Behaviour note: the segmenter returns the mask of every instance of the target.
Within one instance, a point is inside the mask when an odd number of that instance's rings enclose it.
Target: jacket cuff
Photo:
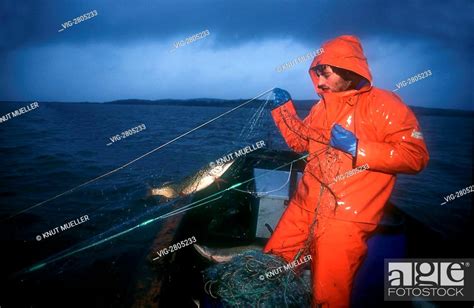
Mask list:
[[[368,157],[367,149],[371,147],[370,146],[368,142],[364,142],[363,140],[358,139],[357,141],[356,150],[356,154],[353,160],[353,168],[355,168],[369,163],[370,157]]]
[[[289,100],[283,104],[279,106],[274,108],[271,111],[273,115],[274,112],[278,112],[280,110],[287,110],[285,111],[294,114],[296,114],[296,110],[294,106],[293,102],[291,99]]]
[[[358,151],[359,147],[359,139],[356,139],[356,144],[355,155],[353,157],[352,164],[352,168],[356,168],[357,164]]]

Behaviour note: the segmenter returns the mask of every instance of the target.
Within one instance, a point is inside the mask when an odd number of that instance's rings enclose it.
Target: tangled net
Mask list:
[[[309,307],[311,303],[311,293],[309,285],[291,269],[284,270],[269,278],[264,274],[288,264],[282,258],[255,250],[250,250],[238,255],[228,262],[215,265],[210,267],[204,271],[205,289],[206,293],[213,297],[221,300],[224,307]]]

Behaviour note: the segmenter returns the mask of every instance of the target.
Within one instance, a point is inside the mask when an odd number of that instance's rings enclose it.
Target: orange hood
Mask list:
[[[349,35],[343,35],[322,44],[323,52],[315,57],[310,67],[309,72],[317,93],[320,94],[321,92],[318,88],[318,77],[316,73],[313,69],[318,65],[325,64],[352,71],[363,77],[369,81],[372,86],[372,76],[369,69],[366,57],[365,57],[362,46],[359,39],[355,36]]]

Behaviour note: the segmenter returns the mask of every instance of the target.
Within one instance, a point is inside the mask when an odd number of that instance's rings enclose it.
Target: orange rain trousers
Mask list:
[[[311,241],[310,250],[312,257],[312,263],[313,307],[334,307],[349,307],[350,296],[353,282],[356,272],[362,263],[367,252],[366,240],[370,233],[375,230],[376,225],[364,223],[356,223],[319,216],[314,225],[314,230],[310,234],[310,230],[315,218],[315,214],[303,209],[293,201],[291,201],[263,252],[279,255],[289,263],[294,260],[295,256],[307,246],[309,236]]]

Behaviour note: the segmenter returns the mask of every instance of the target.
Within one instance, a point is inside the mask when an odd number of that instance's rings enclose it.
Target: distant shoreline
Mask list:
[[[148,100],[132,99],[118,100],[107,102],[55,102],[41,101],[42,104],[90,104],[123,105],[128,105],[151,106],[155,105],[168,106],[185,106],[208,107],[234,107],[248,100],[244,99],[223,99],[201,98],[197,99],[170,99]],[[414,106],[408,106],[418,115],[446,116],[469,117],[474,117],[474,110],[451,109],[433,108]],[[294,100],[297,109],[308,110],[312,107],[315,101],[313,100]],[[0,101],[0,104],[8,103],[13,104],[24,104],[30,101]],[[264,102],[265,100],[259,99],[255,102]]]

